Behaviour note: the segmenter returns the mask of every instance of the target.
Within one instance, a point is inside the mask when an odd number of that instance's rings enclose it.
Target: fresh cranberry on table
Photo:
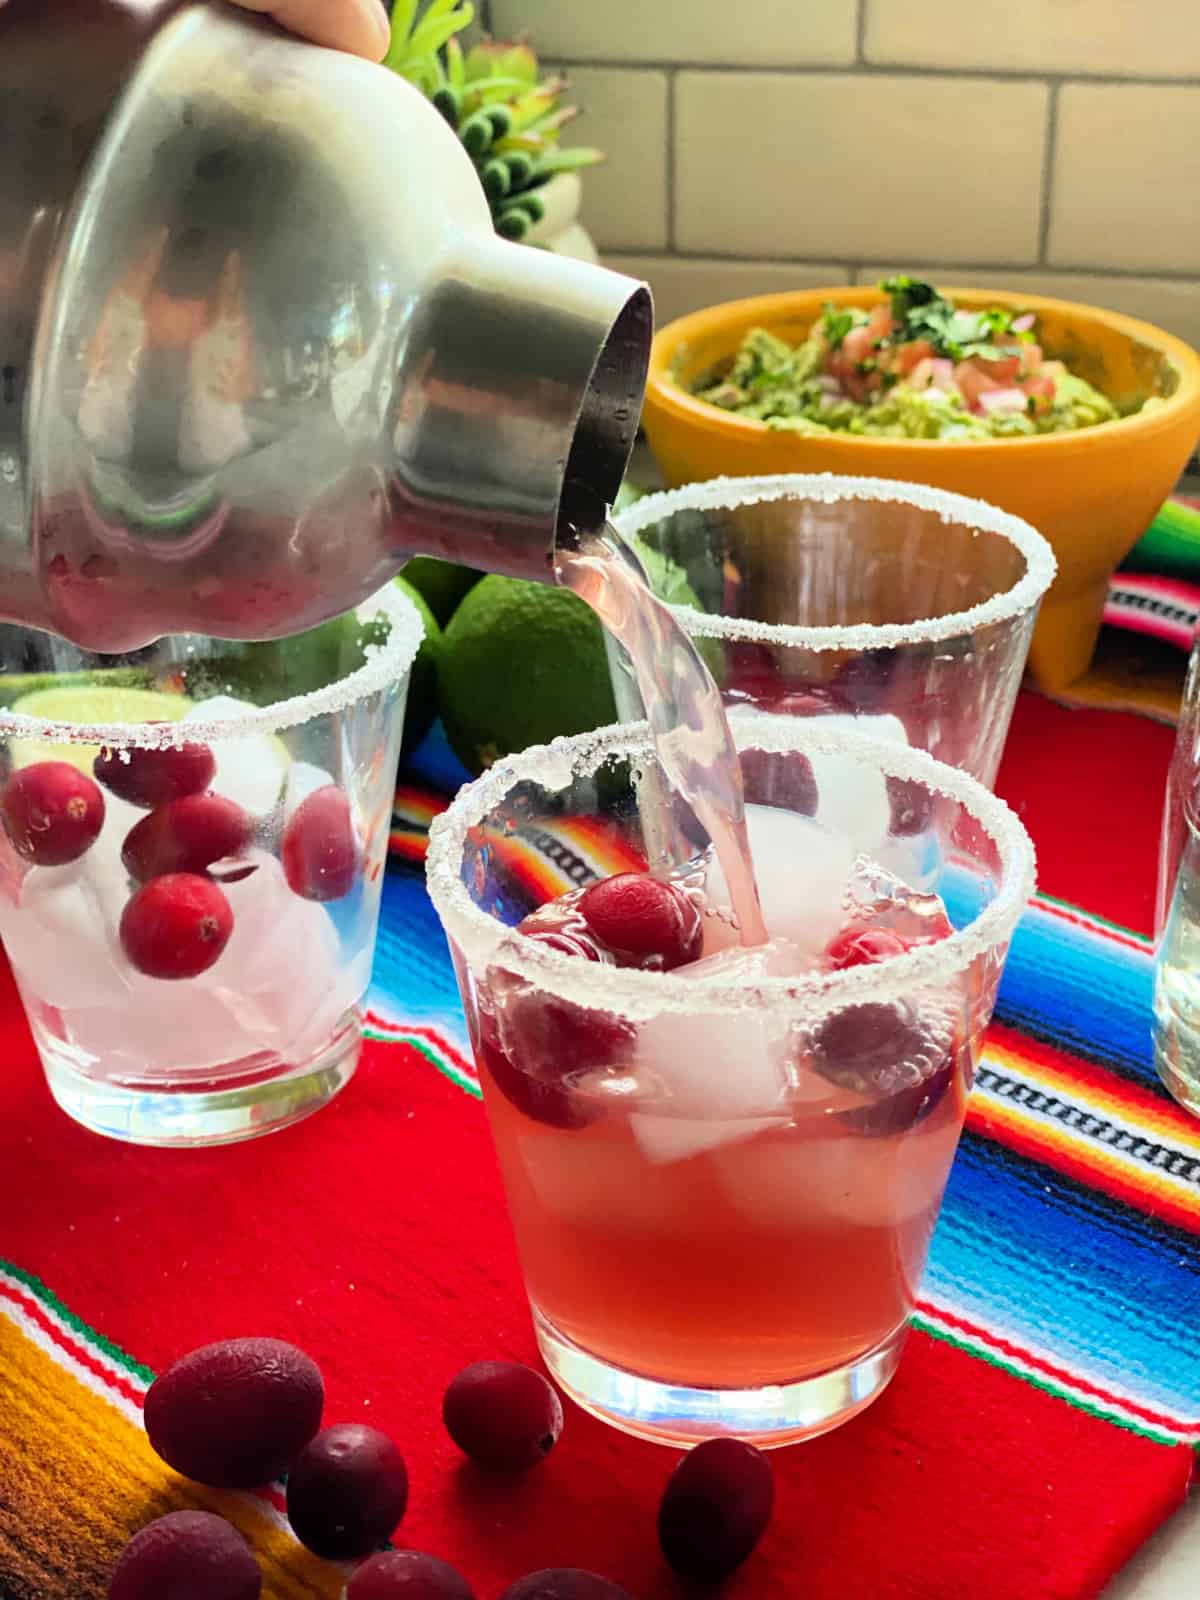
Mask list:
[[[159,1456],[183,1476],[215,1488],[250,1489],[278,1479],[319,1428],[325,1396],[322,1375],[313,1360],[295,1346],[273,1338],[234,1338],[203,1346],[181,1357],[154,1380],[144,1401],[144,1422],[150,1443]]]
[[[261,1569],[240,1533],[226,1520],[210,1513],[184,1510],[164,1515],[141,1530],[126,1546],[109,1581],[108,1600],[259,1600],[262,1587]]]
[[[161,748],[132,748],[121,750],[103,749],[92,764],[96,778],[115,794],[130,803],[148,809],[209,789],[216,771],[216,762],[210,747],[199,742]]]
[[[367,1556],[392,1537],[407,1508],[408,1476],[404,1460],[394,1441],[380,1431],[360,1424],[339,1424],[323,1430],[300,1451],[289,1472],[287,1487],[287,1514],[294,1534],[310,1551],[328,1560],[349,1560]]]
[[[68,762],[44,761],[20,769],[9,778],[0,794],[0,816],[5,832],[19,856],[38,866],[67,865],[87,852],[100,834],[105,814],[104,798],[96,783]]]
[[[723,1582],[747,1559],[761,1538],[771,1517],[774,1499],[774,1476],[766,1456],[751,1444],[731,1438],[714,1438],[697,1445],[675,1466],[664,1491],[658,1517],[659,1544],[668,1563],[681,1577],[708,1584]]]
[[[474,1592],[459,1572],[447,1563],[431,1555],[411,1550],[390,1550],[375,1554],[358,1567],[346,1586],[344,1600],[475,1600]]]
[[[505,1361],[481,1361],[464,1368],[449,1383],[443,1399],[443,1421],[452,1439],[466,1455],[487,1468],[515,1470],[527,1468],[541,1462],[555,1446],[563,1428],[563,1409],[557,1392],[542,1374],[522,1364]]]
[[[504,1591],[501,1600],[634,1600],[627,1590],[598,1575],[581,1569],[567,1568],[556,1568],[536,1571],[516,1581]]]

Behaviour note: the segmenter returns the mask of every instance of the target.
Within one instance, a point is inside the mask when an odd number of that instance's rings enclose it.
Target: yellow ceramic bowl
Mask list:
[[[1151,325],[1086,305],[1004,292],[950,288],[943,292],[968,309],[1008,305],[1035,313],[1043,347],[1109,395],[1124,414],[1119,421],[1067,434],[974,441],[925,441],[839,435],[811,438],[773,429],[700,402],[687,391],[701,379],[727,365],[748,329],[759,325],[793,344],[803,340],[828,300],[839,306],[870,307],[882,298],[877,289],[857,287],[780,294],[727,303],[684,317],[662,328],[655,338],[643,418],[645,431],[668,487],[713,477],[828,471],[922,482],[979,498],[1021,516],[1045,535],[1058,558],[1059,576],[1043,602],[1029,658],[1034,679],[1047,689],[1063,688],[1085,672],[1091,660],[1110,577],[1170,493],[1200,434],[1200,356],[1183,342]],[[1152,395],[1165,402],[1143,413],[1132,409]]]

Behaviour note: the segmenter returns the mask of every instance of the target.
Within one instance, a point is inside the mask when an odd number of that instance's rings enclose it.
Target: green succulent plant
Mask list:
[[[580,170],[604,159],[600,150],[582,146],[562,148],[558,139],[579,111],[561,101],[568,82],[563,76],[542,77],[538,57],[529,43],[486,40],[465,51],[459,36],[473,20],[474,10],[468,0],[393,0],[392,40],[385,64],[419,88],[453,128],[476,167],[498,234],[519,241],[545,216],[545,203],[538,191],[557,173]]]

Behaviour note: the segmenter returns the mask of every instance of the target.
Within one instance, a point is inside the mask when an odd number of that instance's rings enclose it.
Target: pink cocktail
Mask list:
[[[587,1407],[628,1430],[673,1442],[726,1433],[775,1444],[827,1430],[870,1402],[895,1371],[1012,928],[1032,885],[1032,850],[1017,820],[976,782],[917,753],[786,717],[734,722],[749,798],[747,824],[769,943],[742,948],[721,869],[706,849],[669,881],[644,871],[654,831],[638,802],[661,805],[661,777],[644,736],[616,729],[525,754],[470,787],[435,830],[429,883],[451,939],[542,1352],[556,1377]],[[846,787],[845,828],[824,824],[836,786]]]

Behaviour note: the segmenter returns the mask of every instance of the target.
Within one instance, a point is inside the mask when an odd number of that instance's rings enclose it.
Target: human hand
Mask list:
[[[378,62],[386,53],[390,39],[390,22],[382,0],[233,0],[246,9],[270,15],[284,27],[319,44],[341,49]]]

